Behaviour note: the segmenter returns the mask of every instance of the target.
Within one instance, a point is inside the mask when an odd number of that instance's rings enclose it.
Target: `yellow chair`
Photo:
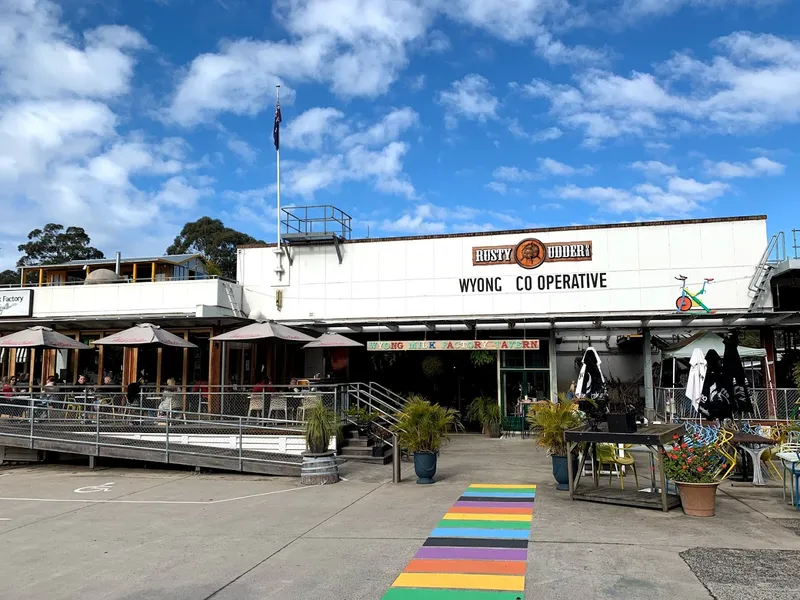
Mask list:
[[[638,476],[635,465],[635,458],[626,450],[632,445],[623,445],[621,449],[617,445],[609,444],[597,444],[597,467],[599,470],[602,464],[614,465],[618,476],[620,480],[621,487],[624,491],[624,470],[619,467],[623,466],[632,468],[636,484],[636,489],[639,490]],[[613,474],[609,468],[609,485],[613,484],[612,483]]]
[[[734,434],[730,431],[720,428],[716,439],[712,445],[725,460],[725,467],[720,466],[715,475],[718,479],[723,480],[730,476],[736,465],[736,458],[737,454],[736,450],[730,443]]]
[[[783,479],[783,475],[777,467],[774,461],[775,457],[780,450],[781,444],[785,441],[786,433],[781,426],[761,426],[763,436],[773,440],[777,443],[762,453],[761,459],[765,466],[770,477],[774,476],[774,480]]]

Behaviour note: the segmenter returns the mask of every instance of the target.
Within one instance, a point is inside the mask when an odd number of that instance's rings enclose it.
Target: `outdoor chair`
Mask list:
[[[317,396],[307,396],[302,398],[300,407],[298,409],[298,413],[301,413],[301,421],[306,422],[306,411],[312,409],[317,403],[321,402],[321,398]]]
[[[272,395],[270,398],[269,408],[267,418],[272,419],[273,412],[283,412],[285,420],[288,420],[288,400],[286,396],[282,395]]]
[[[624,444],[621,448],[613,444],[597,444],[597,468],[600,469],[603,464],[609,465],[614,465],[622,488],[624,491],[624,470],[620,467],[630,467],[633,472],[637,491],[639,488],[639,483],[635,463],[635,458],[626,450],[632,446]],[[612,482],[613,473],[609,467],[609,486]]]
[[[265,397],[263,392],[255,392],[250,395],[250,398],[247,416],[251,417],[253,412],[256,412],[256,416],[263,414]]]
[[[733,433],[727,430],[719,428],[716,440],[711,445],[718,451],[724,462],[724,466],[720,466],[716,474],[719,479],[723,480],[730,476],[734,469],[737,463],[737,451],[730,443],[733,437]]]
[[[790,477],[792,503],[796,510],[800,510],[800,469],[800,441],[790,441],[781,445],[776,453],[776,457],[780,459],[783,467],[782,481],[783,497],[784,503],[786,500],[786,479],[787,473]],[[789,440],[796,440],[797,436],[792,436],[790,431]]]

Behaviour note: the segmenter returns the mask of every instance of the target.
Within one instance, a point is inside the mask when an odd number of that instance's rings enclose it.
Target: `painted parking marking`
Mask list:
[[[109,482],[99,485],[91,486],[87,486],[75,489],[73,493],[82,493],[80,494],[90,493],[109,492],[114,484],[116,482]]]
[[[108,500],[76,498],[65,499],[51,498],[15,497],[0,497],[0,501],[17,501],[32,502],[55,503],[76,503],[109,504],[176,505],[211,505],[245,500],[296,491],[314,489],[318,486],[306,486],[286,489],[215,500],[199,501],[155,500]]]

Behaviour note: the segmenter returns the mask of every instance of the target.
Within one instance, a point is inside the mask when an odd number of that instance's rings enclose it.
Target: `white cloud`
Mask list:
[[[407,45],[424,37],[434,14],[429,6],[413,0],[279,0],[274,9],[279,21],[289,33],[291,41],[284,42],[239,40],[222,44],[218,52],[198,56],[190,64],[173,97],[168,115],[185,126],[211,120],[222,111],[252,116],[268,106],[277,83],[288,92],[287,103],[291,100],[294,85],[310,82],[327,83],[336,95],[343,97],[373,97],[385,93],[407,63]]]
[[[673,177],[668,180],[666,188],[647,183],[639,185],[630,190],[611,187],[583,187],[569,185],[556,189],[553,195],[564,200],[581,200],[596,205],[601,211],[619,214],[628,213],[649,218],[670,217],[685,217],[697,212],[703,208],[703,203],[722,196],[729,188],[726,184],[719,182],[702,183],[695,180]]]
[[[449,51],[451,48],[451,44],[447,35],[440,30],[433,30],[428,35],[426,47],[425,49],[429,52],[436,53],[443,53]]]
[[[607,58],[606,52],[582,46],[570,47],[554,37],[552,30],[555,23],[562,28],[587,23],[587,15],[582,8],[573,5],[566,0],[452,0],[442,4],[442,10],[455,21],[466,23],[486,31],[494,36],[510,42],[518,42],[532,40],[535,53],[552,64],[572,64],[604,62]]]
[[[502,182],[493,181],[485,184],[485,188],[495,192],[502,195],[506,195],[508,192],[508,188],[507,184]]]
[[[154,139],[141,132],[124,130],[130,119],[118,117],[109,103],[130,94],[137,55],[149,47],[142,36],[130,28],[118,26],[102,26],[80,33],[60,22],[60,10],[54,3],[43,0],[4,0],[0,5],[0,213],[15,216],[0,222],[0,232],[6,246],[14,248],[28,231],[49,221],[83,226],[97,247],[124,250],[127,254],[141,253],[152,254],[156,248],[165,248],[186,215],[185,210],[210,190],[211,180],[196,173],[199,166],[187,160],[188,144],[180,138]],[[15,257],[4,251],[3,260],[11,260]]]
[[[594,173],[594,168],[588,165],[584,165],[583,167],[576,168],[558,161],[551,158],[539,158],[539,170],[543,173],[558,176],[587,175]]]
[[[749,133],[800,121],[800,43],[771,35],[739,32],[715,40],[712,46],[717,54],[706,63],[685,53],[678,53],[666,62],[656,66],[653,73],[632,72],[628,77],[596,69],[577,73],[575,86],[551,83],[538,78],[522,88],[531,97],[545,98],[550,102],[551,112],[563,126],[583,131],[587,145],[597,145],[608,139],[629,136],[641,137],[670,130],[680,133],[700,127],[724,133]]]
[[[227,142],[228,149],[246,163],[251,164],[255,163],[258,152],[244,140],[233,138],[229,138]]]
[[[783,174],[785,170],[785,165],[762,156],[754,159],[748,162],[736,162],[738,163],[705,161],[704,166],[707,173],[711,176],[726,179],[752,177],[779,175]]]
[[[409,82],[409,87],[412,91],[416,92],[420,91],[425,88],[425,74],[419,74],[419,75],[412,77]]]
[[[86,32],[81,40],[59,23],[60,9],[51,2],[40,0],[8,0],[0,4],[0,86],[5,94],[32,99],[51,99],[62,95],[92,98],[112,98],[128,92],[135,63],[134,52],[147,47],[147,43],[141,35],[130,28],[119,26],[103,26]]]
[[[331,136],[343,136],[346,132],[346,126],[341,122],[344,117],[344,113],[338,109],[327,107],[328,108],[316,107],[308,110],[295,117],[286,120],[282,126],[281,137],[281,145],[290,148],[312,151],[317,151],[322,148],[324,140]]]
[[[491,87],[489,81],[483,76],[476,74],[469,74],[463,78],[453,82],[450,88],[439,93],[439,103],[445,107],[445,123],[448,128],[455,128],[460,118],[482,122],[497,118],[496,112],[500,102],[490,91]]]
[[[400,135],[410,128],[417,125],[419,121],[419,115],[409,107],[398,109],[394,109],[386,115],[377,123],[362,131],[351,134],[344,139],[342,143],[346,147],[362,144],[368,146],[379,146],[398,139]]]
[[[564,134],[558,127],[550,127],[540,130],[532,132],[527,132],[524,129],[516,119],[512,119],[509,124],[509,130],[514,136],[522,139],[526,139],[534,143],[538,143],[558,139]]]
[[[511,182],[516,182],[529,181],[536,178],[536,174],[530,171],[516,167],[501,166],[495,169],[492,174],[495,179],[498,179]]]
[[[733,5],[758,8],[772,6],[782,3],[785,0],[623,0],[619,10],[620,16],[631,19],[635,19],[672,14],[687,5],[694,7],[728,9]]]
[[[659,161],[654,161],[637,161],[630,164],[629,167],[635,170],[640,171],[645,174],[652,177],[656,177],[672,175],[676,175],[678,171],[677,167],[673,165],[669,165]]]
[[[470,231],[485,231],[498,229],[491,221],[499,221],[505,224],[519,224],[519,219],[516,215],[466,206],[444,207],[428,203],[415,204],[412,209],[403,211],[402,215],[395,220],[386,219],[378,226],[386,232],[413,234],[431,234],[447,232]]]

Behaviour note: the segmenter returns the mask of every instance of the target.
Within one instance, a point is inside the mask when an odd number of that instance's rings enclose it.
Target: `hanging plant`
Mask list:
[[[429,356],[424,359],[421,364],[422,371],[426,377],[430,378],[441,375],[444,371],[444,366],[442,360],[437,356]]]
[[[792,376],[795,384],[799,389],[800,387],[800,362],[798,362],[794,364],[792,371]]]
[[[495,361],[496,353],[491,351],[485,350],[476,350],[470,352],[470,359],[472,364],[477,367],[484,366],[493,365]]]

